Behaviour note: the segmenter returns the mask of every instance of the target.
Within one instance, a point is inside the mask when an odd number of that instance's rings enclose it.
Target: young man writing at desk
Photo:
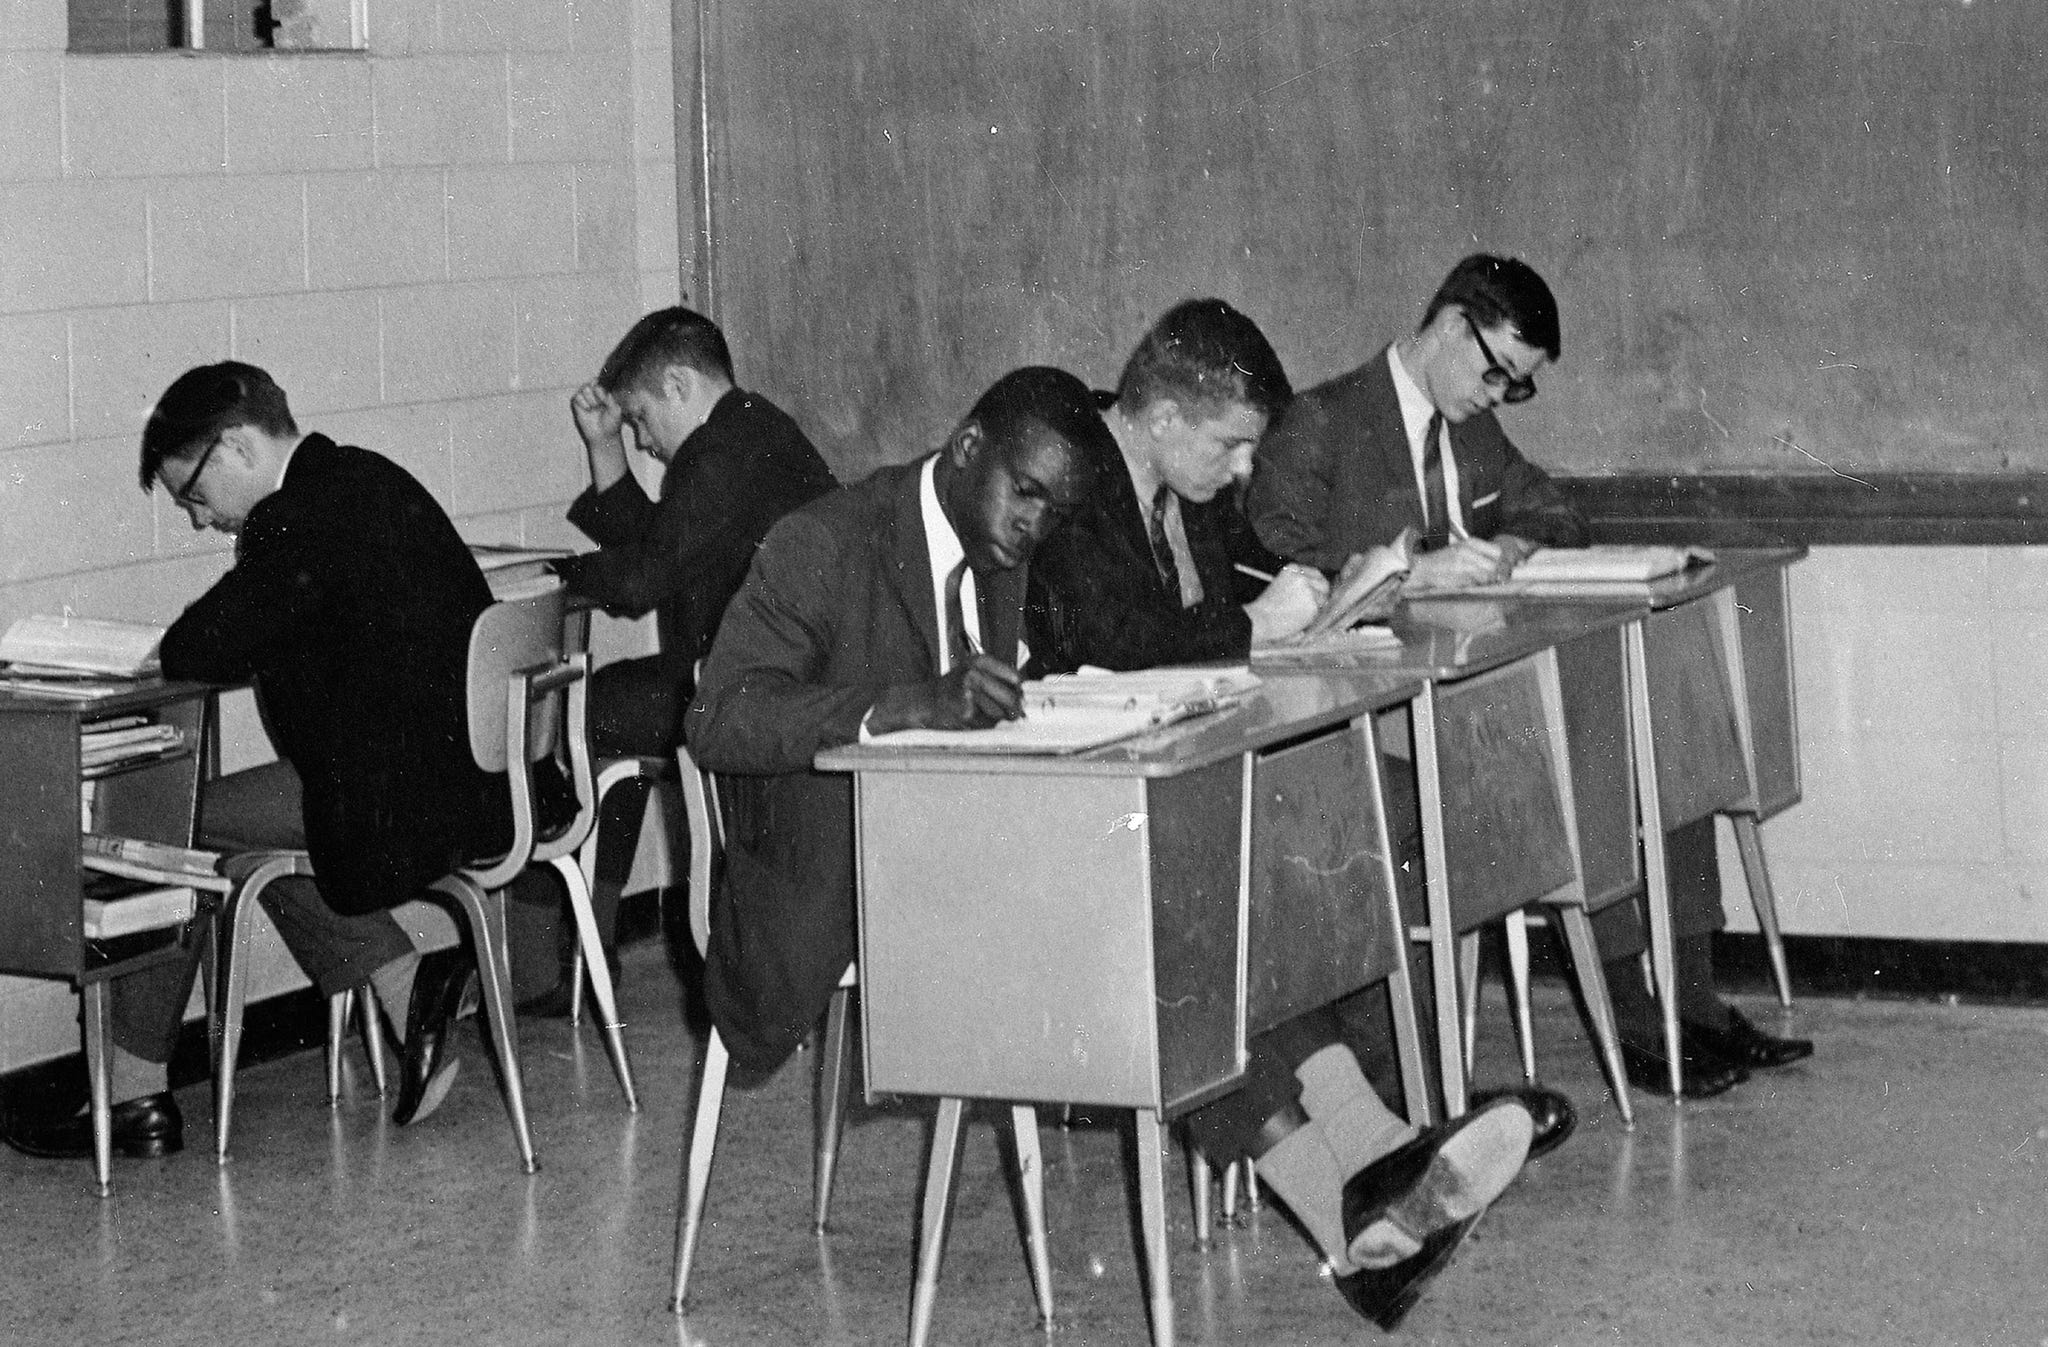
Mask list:
[[[165,677],[219,683],[252,682],[282,761],[207,784],[201,832],[244,845],[309,849],[317,880],[279,882],[264,893],[264,908],[323,996],[371,982],[404,1036],[403,1079],[393,1118],[404,1125],[427,1117],[455,1079],[446,1030],[475,966],[459,948],[422,955],[390,912],[465,859],[503,849],[511,828],[505,784],[478,771],[468,750],[465,678],[470,626],[491,600],[482,574],[437,501],[406,472],[379,455],[298,430],[283,392],[265,371],[236,361],[188,370],[163,393],[144,430],[139,468],[144,490],[160,485],[198,529],[212,528],[235,538],[234,565],[170,627],[159,648]],[[198,950],[185,962],[121,978],[112,989],[114,1144],[125,1155],[162,1155],[181,1148],[183,1124],[165,1069],[189,996]],[[16,1126],[7,1140],[29,1154],[82,1158],[90,1153],[89,1123],[83,1116]]]
[[[1363,366],[1303,393],[1277,422],[1261,447],[1246,506],[1263,542],[1285,557],[1328,568],[1413,526],[1424,540],[1409,581],[1415,589],[1497,582],[1538,545],[1584,546],[1587,524],[1540,467],[1523,458],[1501,427],[1494,409],[1533,398],[1536,374],[1561,354],[1558,308],[1549,287],[1531,267],[1518,260],[1476,253],[1458,262],[1433,295],[1416,332],[1391,344]],[[1710,934],[1724,925],[1711,817],[1672,830],[1667,837],[1678,960],[1684,1091],[1689,1097],[1715,1096],[1743,1080],[1751,1068],[1777,1066],[1810,1055],[1812,1043],[1765,1035],[1715,993]],[[1594,917],[1630,1079],[1646,1092],[1669,1093],[1659,1021],[1636,963],[1647,942],[1647,919],[1639,900],[1612,904]]]
[[[1292,393],[1279,359],[1254,323],[1220,299],[1176,305],[1153,326],[1128,360],[1114,395],[1097,395],[1108,437],[1091,441],[1097,484],[1088,502],[1046,543],[1031,574],[1030,631],[1039,664],[1063,672],[1088,663],[1122,669],[1209,659],[1245,659],[1255,640],[1288,635],[1310,621],[1327,588],[1320,573],[1289,567],[1261,591],[1241,580],[1241,566],[1277,567],[1253,537],[1236,500],[1268,422],[1285,408]],[[1389,1110],[1364,1074],[1339,1010],[1324,1007],[1254,1037],[1246,1083],[1237,1092],[1187,1115],[1190,1136],[1215,1160],[1246,1156],[1313,1236],[1353,1308],[1382,1324],[1394,1320],[1449,1257],[1477,1214],[1513,1181],[1541,1124],[1545,1149],[1561,1140],[1573,1120],[1569,1102],[1546,1091],[1525,1091],[1479,1099],[1463,1119],[1421,1132]]]
[[[837,485],[832,474],[794,420],[759,394],[737,388],[727,342],[715,323],[687,308],[673,307],[648,314],[627,331],[591,382],[576,390],[569,407],[587,457],[592,485],[571,505],[568,519],[600,546],[598,551],[554,563],[571,593],[621,617],[656,613],[660,654],[608,663],[593,675],[589,705],[593,755],[670,757],[681,742],[681,717],[692,696],[695,666],[708,652],[720,621],[770,524]],[[600,852],[605,861],[593,891],[598,927],[610,950],[634,820],[645,801],[638,791],[617,791],[608,799]],[[630,426],[634,447],[665,465],[658,500],[650,500],[628,468],[624,431]],[[567,1015],[572,990],[564,983],[521,1008],[540,1014]]]

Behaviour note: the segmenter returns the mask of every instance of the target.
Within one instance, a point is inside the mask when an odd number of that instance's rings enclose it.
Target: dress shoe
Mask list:
[[[401,1069],[401,1089],[392,1119],[401,1126],[422,1121],[438,1108],[453,1083],[460,1063],[452,1053],[452,1030],[463,996],[476,971],[463,948],[435,951],[423,956],[416,972],[408,1013]]]
[[[1700,1047],[1729,1061],[1750,1069],[1766,1069],[1778,1067],[1810,1057],[1814,1049],[1813,1040],[1777,1037],[1761,1031],[1738,1010],[1730,1008],[1727,1028],[1717,1029],[1692,1021],[1681,1021],[1682,1046],[1689,1054]]]
[[[182,1115],[174,1096],[166,1091],[115,1104],[111,1116],[111,1139],[114,1152],[123,1156],[143,1158],[167,1156],[182,1151]],[[57,1119],[11,1123],[5,1135],[7,1143],[24,1154],[41,1158],[84,1159],[94,1155],[90,1112]]]
[[[1423,1131],[1407,1143],[1357,1172],[1346,1182],[1342,1197],[1344,1232],[1350,1257],[1356,1266],[1383,1269],[1408,1259],[1436,1233],[1480,1212],[1506,1188],[1525,1163],[1534,1123],[1518,1097],[1499,1098],[1454,1120]]]
[[[1504,1097],[1520,1103],[1530,1114],[1534,1130],[1528,1153],[1529,1160],[1539,1158],[1557,1149],[1575,1130],[1577,1118],[1575,1109],[1568,1097],[1558,1092],[1537,1085],[1480,1091],[1471,1095],[1468,1102],[1474,1110]]]
[[[534,1018],[553,1019],[567,1019],[572,1012],[572,987],[569,967],[564,964],[560,980],[553,987],[522,1000],[515,1008],[517,1014]],[[621,971],[617,953],[607,952],[607,962],[614,990],[620,986]],[[590,1004],[595,1005],[594,995]]]
[[[1681,1097],[1691,1099],[1703,1099],[1719,1095],[1748,1079],[1749,1073],[1746,1067],[1725,1058],[1681,1036]],[[1670,1097],[1669,1061],[1661,1052],[1639,1047],[1624,1040],[1620,1047],[1625,1073],[1633,1086],[1649,1094]]]
[[[1335,1277],[1338,1291],[1358,1314],[1390,1333],[1420,1297],[1432,1279],[1446,1267],[1480,1217],[1474,1215],[1444,1227],[1430,1235],[1416,1254],[1390,1267],[1377,1270],[1363,1270]]]

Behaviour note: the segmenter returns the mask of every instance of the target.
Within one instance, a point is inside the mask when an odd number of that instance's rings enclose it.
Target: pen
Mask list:
[[[1234,568],[1239,572],[1251,578],[1270,584],[1276,579],[1274,575],[1242,563],[1237,563]]]

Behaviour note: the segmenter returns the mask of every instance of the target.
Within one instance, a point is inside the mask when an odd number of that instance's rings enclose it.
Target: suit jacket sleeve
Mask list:
[[[600,545],[600,551],[563,560],[556,567],[574,594],[593,600],[615,616],[638,617],[682,592],[695,571],[735,545],[728,537],[742,515],[719,483],[696,481],[669,488],[678,494],[657,504],[649,500],[636,478],[629,473],[600,494],[588,490],[572,505],[568,519]]]
[[[269,510],[259,505],[239,538],[235,564],[212,588],[195,600],[168,630],[159,648],[165,677],[224,683],[246,681],[290,652],[305,649],[319,611],[325,570],[315,521],[295,518],[287,503],[275,497]]]
[[[1591,536],[1586,520],[1541,467],[1524,458],[1491,414],[1473,419],[1474,467],[1480,470],[1472,489],[1472,531],[1483,537],[1511,534],[1545,546],[1585,547]],[[1458,448],[1462,468],[1467,451],[1462,444]],[[1494,499],[1484,506],[1477,503],[1496,491]]]
[[[769,532],[740,591],[726,612],[687,716],[685,737],[700,766],[716,771],[749,774],[808,771],[818,751],[856,741],[862,719],[888,685],[829,686],[824,681],[847,609],[846,574],[855,562],[841,538],[814,515],[801,513],[787,517]]]

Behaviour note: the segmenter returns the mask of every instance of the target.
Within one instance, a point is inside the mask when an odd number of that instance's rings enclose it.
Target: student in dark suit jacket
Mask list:
[[[1535,396],[1535,375],[1562,351],[1558,309],[1553,293],[1534,269],[1518,259],[1476,254],[1459,261],[1431,297],[1417,332],[1392,344],[1364,366],[1303,394],[1265,437],[1247,505],[1262,540],[1279,554],[1326,568],[1414,526],[1427,550],[1417,556],[1410,589],[1496,582],[1539,545],[1584,546],[1590,534],[1583,518],[1541,469],[1523,458],[1501,428],[1494,409]],[[1745,1079],[1750,1068],[1779,1066],[1811,1054],[1811,1041],[1766,1035],[1717,995],[1710,936],[1725,924],[1710,818],[1671,831],[1667,838],[1678,949],[1684,1092],[1696,1098],[1719,1094]],[[1647,922],[1638,900],[1611,905],[1593,917],[1618,1015],[1625,1066],[1639,1089],[1669,1091],[1660,1020],[1634,964],[1647,942]]]
[[[191,370],[164,392],[144,432],[140,474],[144,490],[160,483],[198,528],[215,528],[236,538],[234,566],[169,628],[160,649],[166,677],[225,683],[252,681],[281,763],[217,782],[208,792],[206,827],[272,845],[302,845],[311,853],[318,887],[284,882],[266,892],[266,906],[299,962],[326,995],[372,981],[389,1009],[406,1015],[404,1075],[395,1117],[403,1124],[431,1114],[454,1077],[455,1061],[445,1053],[446,1024],[474,967],[455,949],[422,957],[390,913],[464,860],[502,850],[511,838],[506,784],[476,769],[467,741],[466,664],[470,626],[491,600],[482,574],[438,502],[405,471],[379,455],[298,430],[282,391],[261,368],[229,362]],[[165,1154],[181,1145],[181,1122],[164,1070],[189,995],[197,942],[184,962],[117,981],[113,998],[114,1141],[123,1154]],[[32,1153],[69,1156],[90,1153],[83,1119],[64,1119],[10,1133],[9,1140]],[[222,804],[252,803],[259,818],[224,818]]]
[[[1246,507],[1264,543],[1282,556],[1330,569],[1413,526],[1430,552],[1416,560],[1417,582],[1477,583],[1500,578],[1536,545],[1584,546],[1589,535],[1584,521],[1543,470],[1523,457],[1501,428],[1493,408],[1534,396],[1534,375],[1560,351],[1556,304],[1539,276],[1520,261],[1477,255],[1460,262],[1431,300],[1420,328],[1356,369],[1301,394],[1263,440]]]
[[[793,419],[762,396],[736,387],[727,341],[715,323],[685,307],[648,313],[626,333],[592,380],[573,395],[570,409],[588,459],[592,485],[571,504],[568,519],[599,545],[600,550],[554,563],[572,594],[623,618],[655,612],[661,651],[656,655],[611,662],[593,676],[589,705],[591,746],[596,756],[670,756],[681,741],[681,716],[692,695],[695,666],[708,652],[720,621],[770,524],[835,486],[833,475]],[[598,928],[610,948],[644,793],[618,789],[607,798],[593,902]],[[571,953],[565,937],[542,950],[531,948],[549,939],[545,923],[521,923],[513,955],[516,966]],[[624,429],[631,426],[635,448],[666,466],[658,500],[651,500],[628,468]],[[562,983],[521,1007],[540,1014],[567,1015],[570,989]]]
[[[761,1074],[779,1066],[814,1024],[854,953],[852,786],[847,776],[813,771],[815,753],[875,733],[916,726],[965,727],[1015,717],[1021,709],[1018,642],[1026,563],[1053,524],[1081,501],[1088,477],[1078,444],[1104,433],[1081,384],[1057,370],[1027,367],[992,384],[937,454],[874,475],[785,517],[770,532],[719,633],[686,721],[687,740],[700,765],[723,774],[727,835],[725,870],[713,904],[706,972],[706,999],[725,1042],[742,1069]],[[949,579],[961,565],[957,607],[979,650],[962,645],[944,614]]]
[[[1099,399],[1109,436],[1091,444],[1097,480],[1089,501],[1045,543],[1031,572],[1028,629],[1038,665],[1060,672],[1091,664],[1127,669],[1194,660],[1247,658],[1255,639],[1288,635],[1310,621],[1328,587],[1318,571],[1289,566],[1262,590],[1244,585],[1238,564],[1280,569],[1251,536],[1237,499],[1268,423],[1287,406],[1291,389],[1278,357],[1252,320],[1219,299],[1176,305],[1145,335],[1125,366],[1115,395]],[[1540,1107],[1556,1144],[1573,1123],[1563,1097],[1535,1091],[1478,1098],[1466,1118],[1424,1132],[1387,1109],[1352,1048],[1369,1055],[1387,1031],[1354,1035],[1341,1008],[1324,1006],[1252,1038],[1245,1080],[1236,1091],[1187,1115],[1189,1137],[1218,1162],[1247,1157],[1314,1237],[1348,1301],[1365,1316],[1389,1326],[1448,1259],[1472,1221],[1514,1178],[1529,1148]],[[1374,987],[1351,1001],[1384,998]]]

